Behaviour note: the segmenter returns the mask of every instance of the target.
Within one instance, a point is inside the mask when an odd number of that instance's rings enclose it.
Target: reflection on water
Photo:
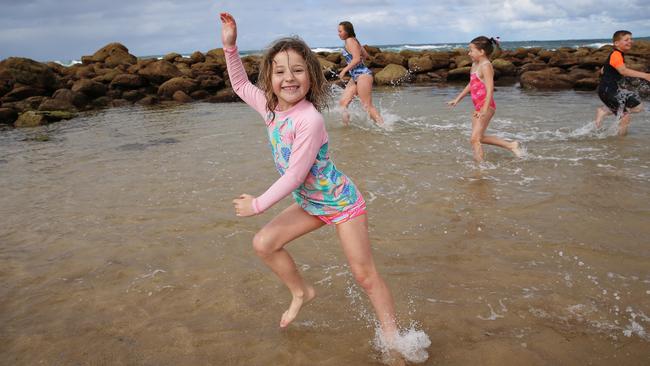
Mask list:
[[[291,296],[253,253],[250,242],[256,230],[291,201],[287,199],[261,216],[241,221],[232,214],[231,199],[241,193],[259,194],[276,179],[263,125],[254,112],[242,104],[197,104],[161,109],[115,109],[40,128],[3,131],[0,137],[0,353],[10,365],[68,364],[379,365],[371,306],[354,283],[332,228],[326,228],[299,239],[289,247],[306,279],[314,283],[319,295],[286,332],[275,327]],[[471,161],[469,100],[452,111],[443,103],[459,91],[455,88],[382,89],[374,95],[391,130],[374,127],[356,103],[352,107],[352,126],[344,128],[335,110],[326,113],[332,155],[338,167],[356,181],[369,203],[371,238],[379,267],[393,290],[403,328],[412,330],[405,346],[421,343],[416,330],[424,330],[431,340],[427,364],[463,365],[578,364],[647,364],[650,346],[649,194],[650,190],[650,115],[634,115],[628,138],[617,138],[613,119],[605,120],[606,129],[595,131],[590,123],[600,102],[593,93],[527,93],[504,86],[496,92],[498,110],[490,129],[498,136],[523,140],[529,154],[520,160],[497,148],[487,147],[487,162],[478,167]],[[32,138],[45,134],[47,142]]]

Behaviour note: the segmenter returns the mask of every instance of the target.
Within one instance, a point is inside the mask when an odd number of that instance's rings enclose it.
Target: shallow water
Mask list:
[[[279,319],[290,299],[288,292],[254,254],[250,242],[256,230],[292,201],[286,199],[262,216],[241,220],[234,216],[230,200],[241,193],[259,194],[277,178],[260,118],[244,104],[196,104],[167,108],[130,108],[109,110],[41,128],[0,132],[0,363],[8,365],[128,365],[380,365],[381,355],[374,346],[374,321],[368,300],[354,283],[332,228],[325,228],[297,240],[289,248],[308,281],[314,282],[318,295],[287,331],[278,330]],[[343,127],[335,110],[325,114],[333,159],[356,182],[367,199],[375,260],[394,293],[402,327],[425,331],[431,340],[427,365],[611,365],[646,365],[650,360],[650,123],[650,112],[634,115],[628,137],[618,139],[611,117],[602,131],[594,131],[590,123],[600,102],[594,93],[560,92],[524,92],[514,87],[497,88],[497,113],[487,133],[522,140],[529,154],[521,160],[498,148],[486,147],[487,162],[476,168],[469,145],[471,105],[468,98],[453,111],[443,103],[457,94],[459,88],[412,87],[377,91],[374,96],[390,128],[376,129],[354,103],[351,126]],[[47,134],[49,142],[31,141],[37,134]]]

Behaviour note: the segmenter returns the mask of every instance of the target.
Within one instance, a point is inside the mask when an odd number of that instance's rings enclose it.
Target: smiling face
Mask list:
[[[475,62],[479,61],[481,57],[485,57],[486,55],[484,50],[480,50],[475,44],[471,43],[469,45],[469,50],[468,54],[472,60],[474,62]]]
[[[338,28],[338,35],[341,40],[344,40],[348,38],[348,35],[343,26],[344,25],[339,25]]]
[[[614,42],[615,47],[624,52],[628,52],[632,47],[633,42],[632,40],[632,36],[629,34],[627,34],[623,36],[618,40]]]
[[[302,56],[294,50],[291,49],[277,53],[273,59],[272,72],[271,80],[273,92],[278,100],[277,110],[283,111],[292,107],[305,98],[310,89],[311,85],[307,64]]]

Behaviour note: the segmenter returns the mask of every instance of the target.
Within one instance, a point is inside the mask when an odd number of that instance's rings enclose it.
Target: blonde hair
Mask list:
[[[327,106],[327,102],[330,96],[330,89],[327,85],[325,77],[322,71],[320,63],[315,54],[303,40],[296,36],[279,39],[272,43],[265,52],[261,62],[258,80],[258,85],[264,93],[267,100],[266,108],[272,113],[272,120],[276,117],[274,111],[278,104],[278,97],[273,93],[272,82],[273,59],[279,53],[285,51],[292,50],[302,56],[305,61],[310,81],[310,88],[305,97],[308,101],[312,103],[317,110],[322,112]]]

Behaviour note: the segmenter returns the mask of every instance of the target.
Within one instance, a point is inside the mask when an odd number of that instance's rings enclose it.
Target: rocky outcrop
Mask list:
[[[110,43],[89,56],[83,56],[81,64],[65,67],[55,63],[41,63],[25,58],[12,57],[0,62],[0,125],[36,126],[72,116],[77,111],[135,104],[148,105],[159,103],[186,103],[198,100],[210,102],[230,102],[239,100],[230,87],[223,49],[214,49],[204,53],[197,51],[188,57],[172,52],[159,59],[138,59],[121,43]],[[596,49],[589,48],[546,50],[539,48],[508,50],[498,50],[490,57],[495,71],[495,85],[512,85],[518,82],[524,89],[562,89],[593,90],[597,87],[600,76],[598,72],[612,49],[611,45]],[[363,62],[373,70],[375,84],[384,85],[465,82],[469,79],[471,60],[464,49],[440,52],[404,50],[398,53],[382,51],[378,48],[365,45],[369,58]],[[635,41],[634,47],[626,55],[626,64],[629,68],[650,72],[650,41]],[[340,53],[319,52],[317,56],[325,77],[332,82],[341,83],[337,75],[346,64]],[[250,81],[256,83],[259,73],[260,56],[251,55],[241,58]]]

